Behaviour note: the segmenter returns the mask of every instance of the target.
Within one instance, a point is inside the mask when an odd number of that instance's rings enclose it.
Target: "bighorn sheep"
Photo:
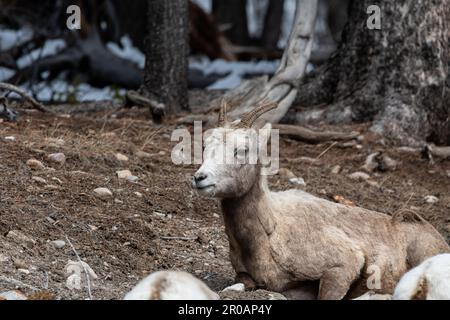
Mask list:
[[[138,283],[124,298],[124,300],[218,300],[219,298],[218,294],[209,289],[209,287],[200,280],[186,272],[178,271],[159,271],[151,274]]]
[[[396,300],[450,300],[450,254],[442,254],[430,258],[426,260],[419,265],[408,272],[403,276],[395,289],[393,299]]]
[[[249,146],[267,140],[272,125],[268,124],[255,136],[253,125],[259,116],[277,106],[272,104],[259,106],[236,121],[228,123],[226,117],[226,102],[222,103],[219,118],[219,126],[204,134],[204,158],[201,166],[193,177],[192,185],[200,194],[221,199],[225,228],[230,246],[230,260],[237,274],[236,281],[245,283],[247,287],[257,287],[286,294],[291,297],[297,291],[302,298],[337,299],[357,297],[370,289],[378,293],[392,293],[400,277],[408,270],[430,257],[440,253],[450,252],[450,248],[438,232],[418,215],[407,212],[398,212],[392,216],[356,207],[352,207],[328,201],[299,190],[273,192],[269,190],[266,177],[261,171],[265,169],[260,162],[253,164],[241,161],[249,157]],[[223,154],[234,155],[235,163],[223,162]],[[379,286],[375,283],[375,289],[368,285],[372,277],[379,277]]]

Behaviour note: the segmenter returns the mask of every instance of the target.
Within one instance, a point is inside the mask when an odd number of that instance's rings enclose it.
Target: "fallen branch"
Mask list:
[[[159,118],[163,116],[165,111],[165,105],[156,101],[143,96],[137,92],[132,90],[127,92],[126,96],[127,100],[127,104],[131,103],[142,107],[148,107],[151,111],[153,116]]]
[[[281,136],[282,135],[287,135],[295,139],[313,143],[325,142],[328,141],[342,141],[355,139],[359,136],[359,132],[344,133],[340,132],[328,131],[314,131],[304,127],[295,125],[273,124],[273,129],[278,129]]]
[[[37,101],[23,90],[18,87],[8,83],[0,82],[0,89],[2,90],[11,91],[16,93],[20,95],[28,101],[34,107],[40,111],[44,112],[53,113],[53,112],[49,110],[40,103]]]
[[[445,158],[450,158],[450,146],[442,147],[435,146],[434,144],[430,144],[426,146],[426,151],[431,155],[440,158],[447,159]]]

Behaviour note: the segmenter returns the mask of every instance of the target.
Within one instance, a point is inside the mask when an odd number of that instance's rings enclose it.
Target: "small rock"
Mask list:
[[[296,177],[294,178],[290,178],[289,181],[290,183],[303,186],[306,186],[306,184],[303,178]]]
[[[49,184],[45,186],[45,189],[50,190],[59,190],[60,188],[59,186],[51,184]]]
[[[166,152],[161,150],[161,152],[160,150],[158,154],[163,156],[166,155]]]
[[[428,195],[424,197],[425,202],[431,204],[437,203],[439,200],[436,196],[430,195]]]
[[[114,199],[114,203],[121,204],[125,203],[124,202],[116,198]]]
[[[43,184],[46,184],[47,182],[46,180],[40,177],[34,176],[32,178],[33,181]]]
[[[129,160],[130,159],[126,156],[120,153],[117,153],[115,156],[118,161],[125,162]]]
[[[130,170],[121,170],[116,172],[119,179],[126,179],[130,176],[132,176],[132,174]]]
[[[32,246],[36,244],[36,241],[27,236],[20,231],[18,230],[12,230],[7,233],[6,237],[11,239],[19,243],[25,244],[28,246]]]
[[[18,269],[27,269],[28,267],[25,261],[21,259],[17,258],[13,258],[13,262],[14,266]]]
[[[333,174],[339,174],[342,168],[340,167],[342,166],[336,165],[332,167],[331,172]]]
[[[368,179],[367,181],[366,179],[366,182],[367,184],[376,188],[380,188],[380,184],[377,182],[373,180]]]
[[[233,291],[240,292],[244,292],[245,290],[245,285],[242,283],[236,283],[236,284],[229,286],[222,290],[222,292]]]
[[[281,178],[282,177],[288,180],[294,178],[296,178],[295,174],[290,170],[286,168],[281,168],[277,171]]]
[[[6,141],[8,141],[12,142],[16,140],[17,139],[13,136],[8,136],[4,137],[5,142]]]
[[[60,249],[64,247],[66,244],[67,243],[63,240],[53,240],[55,241],[51,241],[51,243],[56,249]]]
[[[47,157],[49,161],[63,165],[66,161],[66,157],[65,154],[61,153],[55,153],[48,155],[48,157]]]
[[[136,151],[136,156],[140,159],[148,159],[152,157],[153,156],[149,153],[142,151],[138,151],[137,153]]]
[[[20,268],[16,270],[19,272],[27,275],[31,273],[30,272],[28,269]]]
[[[83,171],[77,170],[75,171],[70,171],[69,174],[75,176],[82,175],[86,175],[89,174]]]
[[[357,145],[357,141],[353,140],[350,141],[341,143],[340,145],[339,143],[339,147],[344,148],[351,148],[356,146]]]
[[[100,187],[102,188],[97,188],[93,191],[97,197],[104,198],[112,197],[113,195],[113,193],[107,188],[106,188]]]
[[[112,138],[116,137],[116,133],[114,132],[105,132],[107,133],[103,133],[102,132],[101,137],[108,138]]]
[[[0,295],[0,300],[26,300],[28,299],[26,295],[19,291],[15,290],[13,291],[9,291],[1,292]]]
[[[381,153],[380,152],[376,152],[371,154],[366,158],[365,163],[361,168],[365,171],[368,172],[372,172],[378,168],[379,164],[378,157],[379,157]]]
[[[391,170],[395,170],[396,169],[398,165],[398,161],[395,160],[386,155],[387,154],[383,155],[380,164],[380,170],[385,171]]]
[[[48,146],[63,146],[65,143],[66,142],[62,139],[56,138],[48,138],[44,140]]]
[[[4,263],[9,261],[9,260],[8,256],[4,255],[5,254],[0,254],[0,263]]]
[[[450,170],[447,170],[446,173],[449,178],[450,176]]]
[[[30,169],[35,170],[41,170],[45,169],[45,168],[44,164],[40,161],[35,159],[29,159],[26,163]]]
[[[137,176],[131,175],[126,178],[126,179],[131,182],[137,182],[139,179]]]
[[[66,282],[66,287],[71,290],[82,290],[82,278],[84,282],[86,277],[85,270],[86,270],[88,274],[91,281],[98,279],[98,277],[91,267],[87,263],[83,261],[79,262],[77,261],[73,261],[69,260],[65,267],[65,273],[67,277]]]
[[[272,293],[268,293],[269,297],[269,300],[287,300],[287,298],[283,295],[279,293],[275,292],[270,292]]]
[[[350,178],[350,179],[358,181],[364,181],[369,179],[370,177],[367,173],[361,172],[355,172],[347,176]]]
[[[88,225],[91,230],[91,231],[95,231],[99,229],[97,226],[92,225]]]
[[[137,197],[142,198],[143,196],[143,194],[139,192],[134,192],[134,193]]]
[[[63,183],[61,179],[60,181],[60,179],[56,177],[52,177],[51,179],[52,181],[56,181],[58,183],[62,185]]]

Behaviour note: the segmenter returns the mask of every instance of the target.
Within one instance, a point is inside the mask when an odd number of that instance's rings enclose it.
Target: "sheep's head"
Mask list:
[[[209,130],[204,134],[203,143],[203,163],[193,177],[192,186],[204,195],[221,198],[229,198],[242,196],[252,187],[257,180],[261,169],[261,149],[266,148],[270,134],[271,124],[266,124],[262,129],[257,130],[253,126],[254,122],[263,114],[277,107],[276,103],[264,103],[245,115],[240,120],[230,123],[227,120],[226,113],[227,105],[223,100],[219,115],[219,127]]]

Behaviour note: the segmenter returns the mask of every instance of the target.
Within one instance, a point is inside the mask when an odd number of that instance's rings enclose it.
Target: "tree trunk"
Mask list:
[[[172,0],[168,1],[154,0],[148,0],[148,14],[147,18],[148,30],[145,40],[145,49],[146,59],[143,83],[141,89],[141,93],[146,97],[164,104],[165,113],[173,113],[188,109],[187,83],[188,63],[188,0]]]
[[[332,105],[319,112],[314,111],[315,118],[333,123],[341,123],[373,121],[372,130],[400,144],[421,145],[427,140],[442,144],[450,144],[450,124],[448,103],[450,96],[448,72],[450,52],[449,41],[450,3],[446,0],[435,0],[431,1],[419,0],[412,1],[408,0],[387,1],[377,0],[352,0],[349,9],[349,19],[342,36],[342,41],[335,55],[321,68],[300,89],[297,101],[302,106],[324,103]],[[381,10],[381,29],[368,29],[367,24],[368,17],[367,8],[371,5],[378,5]],[[305,112],[296,118],[300,123],[314,112]]]
[[[223,25],[225,28],[225,34],[229,40],[235,44],[244,45],[248,44],[249,37],[247,21],[246,6],[247,0],[213,0],[213,14],[220,25]]]
[[[284,9],[284,0],[269,0],[269,2],[264,21],[264,24],[262,36],[262,40],[263,46],[267,49],[278,49],[278,43],[281,33],[281,25],[283,17]]]

